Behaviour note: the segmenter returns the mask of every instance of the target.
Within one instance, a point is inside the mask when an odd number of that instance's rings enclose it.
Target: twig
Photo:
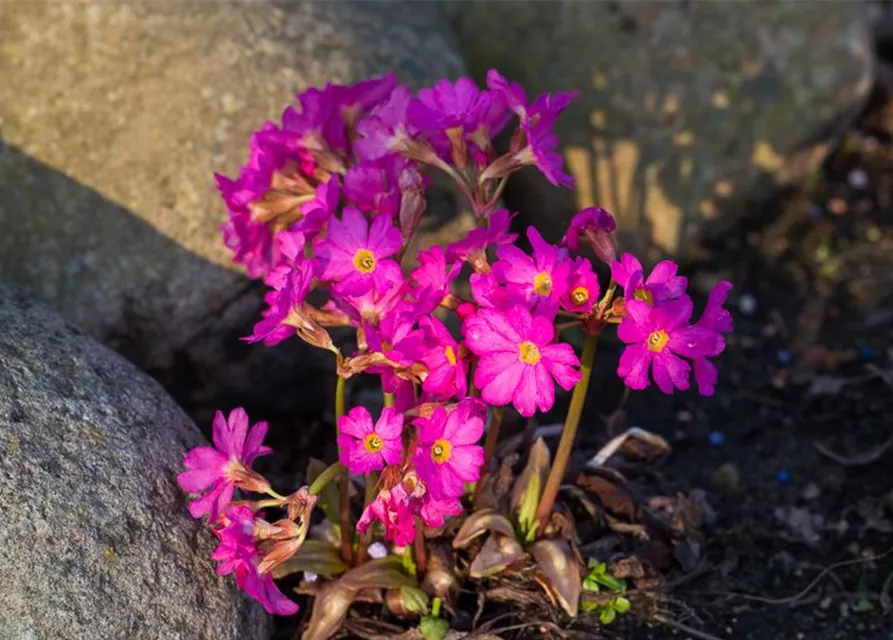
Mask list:
[[[660,623],[676,629],[702,640],[722,640],[721,638],[698,630],[689,626],[675,621],[660,614],[654,614],[653,619]]]
[[[870,464],[881,458],[893,445],[893,433],[891,433],[887,440],[882,444],[867,451],[848,457],[842,456],[832,451],[822,444],[818,442],[812,443],[818,452],[846,467],[858,467]]]
[[[827,575],[837,569],[882,560],[893,553],[893,547],[880,554],[843,561],[827,566],[803,589],[794,595],[782,598],[770,598],[741,593],[720,591],[700,592],[701,595],[711,595],[731,597],[736,597],[751,601],[774,605],[792,604],[803,598]]]

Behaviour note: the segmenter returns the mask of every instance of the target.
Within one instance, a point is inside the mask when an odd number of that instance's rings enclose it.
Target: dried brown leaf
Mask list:
[[[524,550],[515,539],[494,532],[484,544],[469,568],[469,575],[473,578],[480,578],[492,576],[497,574],[516,562],[524,556]]]
[[[492,509],[485,509],[471,513],[466,519],[457,533],[453,541],[453,548],[458,549],[467,548],[473,540],[487,532],[494,532],[515,539],[514,527],[506,517]]]
[[[615,515],[623,517],[632,522],[639,520],[639,511],[632,492],[625,486],[621,486],[618,481],[598,472],[585,472],[580,474],[577,480],[577,484],[596,498],[599,504]]]
[[[542,539],[530,546],[529,550],[542,574],[537,580],[552,600],[573,618],[577,615],[582,587],[582,580],[579,566],[567,541],[555,539]]]
[[[430,547],[425,573],[421,586],[424,591],[433,597],[438,597],[451,607],[459,596],[460,584],[456,571],[455,558],[449,547],[437,544]]]

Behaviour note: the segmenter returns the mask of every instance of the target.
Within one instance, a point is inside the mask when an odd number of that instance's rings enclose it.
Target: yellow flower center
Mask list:
[[[650,291],[644,288],[637,288],[634,293],[634,299],[640,301],[644,302],[650,306],[653,306],[653,297]]]
[[[589,301],[589,290],[585,287],[581,286],[574,289],[571,294],[571,298],[573,302],[577,305],[582,305]]]
[[[376,262],[373,253],[365,249],[359,249],[356,253],[353,259],[353,262],[356,268],[361,272],[365,274],[372,272],[375,268]]]
[[[534,289],[537,294],[544,297],[548,297],[551,293],[552,289],[552,281],[550,275],[545,272],[541,272],[534,277]]]
[[[541,357],[540,351],[536,345],[529,341],[525,341],[519,344],[519,357],[521,361],[532,365],[536,365],[540,361]]]
[[[445,440],[436,440],[431,449],[431,459],[438,464],[442,464],[448,461],[451,457],[451,445],[449,441]]]
[[[451,345],[447,345],[444,349],[444,354],[448,361],[451,366],[455,366],[457,361],[456,355],[454,350]]]
[[[367,452],[374,454],[379,452],[383,448],[384,442],[380,435],[376,433],[370,433],[364,438],[363,445]]]
[[[669,339],[668,334],[661,329],[650,334],[647,341],[648,349],[658,353],[664,349]]]

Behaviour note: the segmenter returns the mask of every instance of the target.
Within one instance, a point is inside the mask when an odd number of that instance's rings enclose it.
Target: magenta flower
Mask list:
[[[574,215],[562,240],[562,244],[575,252],[580,251],[580,240],[581,236],[589,242],[597,256],[607,264],[611,264],[616,258],[616,248],[612,234],[616,228],[616,221],[610,213],[599,207],[588,207]]]
[[[691,365],[679,356],[692,359],[704,357],[710,354],[715,344],[716,333],[688,325],[692,312],[692,301],[687,295],[652,306],[641,300],[627,299],[625,305],[627,315],[618,327],[618,337],[627,345],[621,356],[617,372],[627,386],[638,391],[650,385],[649,371],[660,390],[671,395],[675,389],[686,390],[690,384]]]
[[[417,99],[409,103],[408,118],[411,125],[422,131],[443,131],[460,126],[470,132],[476,127],[484,109],[488,106],[487,100],[473,80],[463,77],[453,83],[445,79],[439,80],[434,87],[419,90]]]
[[[398,251],[402,242],[400,234],[388,217],[376,217],[370,226],[361,212],[353,207],[345,207],[341,221],[333,217],[329,222],[327,237],[316,248],[316,255],[319,267],[319,277],[324,280],[334,281],[333,290],[349,296],[358,296],[371,291],[384,292],[402,279],[399,265],[394,261],[388,259]]]
[[[564,157],[556,150],[559,144],[558,138],[544,125],[527,127],[527,146],[517,153],[517,157],[522,166],[535,165],[551,184],[568,188],[573,188],[575,182],[574,178],[563,171]]]
[[[434,528],[438,528],[444,526],[447,517],[457,516],[462,514],[464,510],[461,501],[457,498],[434,498],[431,494],[427,494],[423,499],[419,511],[419,515],[426,526]]]
[[[448,264],[448,258],[441,246],[433,245],[428,249],[417,254],[417,258],[419,265],[412,273],[410,278],[414,294],[428,291],[439,295],[438,301],[450,293],[452,283],[461,269],[461,263]]]
[[[487,76],[487,85],[493,91],[502,95],[509,109],[515,113],[521,118],[522,126],[533,124],[543,124],[550,127],[570,103],[574,99],[579,95],[578,91],[550,94],[546,93],[542,94],[535,100],[533,105],[528,103],[526,92],[519,83],[509,81],[494,69],[489,69]]]
[[[364,535],[373,521],[380,521],[384,526],[386,539],[401,547],[411,544],[415,536],[415,517],[416,499],[409,494],[402,483],[390,489],[385,488],[381,490],[376,498],[366,507],[357,523],[357,530]]]
[[[531,417],[536,410],[547,411],[554,405],[554,383],[569,391],[580,379],[579,360],[569,344],[552,344],[554,329],[550,320],[542,316],[533,316],[525,307],[516,306],[504,312],[492,309],[482,309],[465,321],[466,346],[480,357],[474,376],[474,383],[481,391],[483,400],[491,405],[500,406],[512,403],[522,416]]]
[[[255,325],[251,335],[243,338],[246,342],[253,343],[263,341],[266,346],[273,346],[296,334],[294,314],[301,310],[312,285],[313,275],[313,263],[306,261],[299,266],[283,267],[273,271],[267,278],[267,283],[274,287],[264,297],[269,307],[262,312],[262,320]],[[295,234],[287,237],[293,238]]]
[[[470,230],[466,237],[449,245],[447,251],[447,259],[451,261],[460,260],[466,260],[474,265],[474,256],[478,255],[486,261],[486,249],[492,246],[508,245],[516,240],[518,234],[510,233],[510,226],[513,215],[508,210],[502,209],[493,212],[489,217],[487,226]]]
[[[461,355],[461,349],[445,326],[438,320],[432,317],[423,317],[418,321],[426,337],[425,345],[417,357],[428,369],[428,374],[422,385],[423,390],[439,400],[447,400],[453,397],[465,398],[467,390],[468,363]]]
[[[403,171],[414,170],[410,162],[398,154],[390,154],[376,160],[362,161],[348,170],[344,179],[344,194],[350,202],[363,212],[393,217],[399,212],[401,199],[400,180]]]
[[[337,440],[340,451],[339,459],[352,475],[360,475],[373,471],[378,471],[390,464],[398,464],[402,459],[402,446],[403,416],[390,408],[384,408],[377,422],[373,425],[371,413],[364,407],[358,406],[340,418],[338,425],[339,433]]]
[[[500,286],[492,272],[488,273],[474,273],[470,276],[469,280],[472,296],[477,304],[484,308],[492,308],[501,309],[512,304],[504,288]]]
[[[388,100],[380,104],[373,109],[370,115],[360,121],[356,127],[360,137],[354,144],[354,149],[361,160],[375,160],[393,152],[395,142],[403,136],[408,135],[407,128],[407,110],[412,97],[410,90],[404,86],[399,86],[392,91]]]
[[[597,275],[593,272],[591,262],[583,258],[578,258],[574,263],[572,270],[568,277],[566,291],[560,300],[561,306],[564,310],[575,313],[591,313],[593,307],[598,300],[600,291]]]
[[[441,407],[436,408],[430,418],[419,418],[414,423],[418,428],[418,449],[414,458],[414,463],[419,476],[434,499],[457,498],[464,494],[465,483],[476,482],[479,478],[484,459],[483,447],[478,444],[484,432],[485,407],[478,400],[466,399],[461,401],[455,409],[449,413]]]
[[[497,250],[498,261],[493,265],[493,273],[497,281],[504,285],[508,298],[516,303],[524,304],[536,311],[547,315],[554,314],[558,307],[561,297],[566,293],[568,276],[571,265],[566,251],[553,246],[545,242],[537,230],[531,226],[526,233],[534,252],[532,258],[514,245],[504,245]]]
[[[725,340],[722,334],[729,333],[733,330],[733,320],[731,314],[723,307],[732,284],[726,281],[720,281],[709,294],[706,307],[696,327],[713,334],[714,338],[711,346],[706,355],[693,358],[694,374],[699,393],[705,396],[714,395],[718,374],[716,367],[705,356],[713,357],[718,356],[725,348]]]
[[[206,492],[188,505],[190,513],[196,519],[208,513],[210,522],[214,522],[232,499],[236,486],[253,490],[264,490],[258,483],[263,479],[250,471],[250,466],[257,457],[271,453],[271,448],[261,445],[268,429],[267,422],[259,422],[249,429],[249,418],[242,407],[233,410],[227,420],[221,411],[217,411],[213,423],[213,447],[205,446],[195,447],[183,458],[187,470],[178,476],[178,483],[186,491],[192,493]]]
[[[678,265],[670,260],[660,261],[654,268],[648,278],[643,280],[643,268],[640,262],[630,254],[626,253],[621,255],[620,260],[611,263],[611,272],[614,279],[623,289],[625,298],[639,300],[651,305],[655,303],[677,298],[684,294],[687,286],[687,278],[680,276],[676,276]]]
[[[328,181],[317,186],[313,199],[301,205],[302,218],[291,226],[290,229],[301,232],[307,239],[312,240],[325,228],[328,222],[335,214],[340,204],[341,196],[341,184],[338,176],[332,176]]]
[[[213,530],[221,542],[212,554],[212,558],[218,562],[217,573],[222,576],[234,573],[237,585],[250,596],[262,604],[267,613],[278,615],[294,615],[298,610],[298,606],[283,594],[274,583],[272,575],[268,573],[260,574],[257,567],[260,556],[254,535],[255,513],[246,505],[231,506],[226,510],[223,528]]]

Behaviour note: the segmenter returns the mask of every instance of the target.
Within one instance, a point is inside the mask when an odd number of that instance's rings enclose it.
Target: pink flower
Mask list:
[[[558,307],[560,298],[565,294],[571,264],[566,251],[546,243],[535,227],[528,227],[527,235],[533,250],[532,258],[513,245],[502,246],[497,251],[498,260],[493,266],[493,273],[498,282],[504,285],[506,293],[510,300],[523,304],[546,315],[554,314]]]
[[[565,93],[541,94],[535,101],[533,105],[529,104],[523,86],[516,82],[510,82],[494,69],[490,69],[487,74],[487,85],[493,91],[502,95],[509,109],[515,113],[521,118],[522,126],[526,123],[527,125],[541,123],[550,127],[576,96],[580,93],[575,91]]]
[[[438,528],[444,526],[446,517],[458,516],[462,513],[464,509],[461,502],[458,498],[434,498],[432,494],[428,494],[423,498],[421,507],[419,511],[419,515],[426,526],[434,528]]]
[[[439,297],[438,302],[450,292],[452,283],[461,269],[461,263],[448,264],[448,259],[440,245],[433,245],[428,250],[418,252],[417,258],[419,265],[411,274],[411,281],[414,291],[420,293],[425,291],[436,292]]]
[[[401,197],[400,181],[402,172],[415,170],[414,165],[398,154],[392,153],[375,160],[362,161],[348,170],[344,179],[344,192],[349,201],[363,212],[392,217],[396,216],[400,209]]]
[[[373,425],[371,413],[364,407],[358,406],[340,418],[338,425],[339,433],[337,440],[340,451],[339,461],[346,466],[351,475],[360,475],[373,471],[378,471],[390,464],[398,464],[402,459],[402,446],[403,416],[390,408],[384,408],[377,422]]]
[[[700,319],[695,326],[714,335],[713,343],[705,356],[716,357],[725,349],[725,340],[721,334],[730,333],[733,329],[733,320],[731,314],[723,307],[729,291],[732,287],[731,283],[722,280],[714,288],[709,295],[707,305]],[[716,367],[704,356],[693,357],[694,373],[699,393],[706,396],[714,395],[718,374]]]
[[[459,498],[464,492],[466,483],[476,482],[479,478],[484,459],[483,447],[478,444],[484,432],[485,407],[476,399],[464,399],[449,413],[442,408],[436,408],[430,418],[419,418],[414,423],[418,428],[418,438],[419,446],[414,458],[414,463],[420,478],[426,485],[432,497],[436,499]]]
[[[472,79],[461,77],[454,83],[444,79],[439,80],[433,88],[425,88],[418,91],[418,98],[409,104],[408,113],[409,122],[419,130],[432,131],[442,131],[460,126],[470,131],[475,128],[483,112],[488,106],[488,100]]]
[[[275,288],[268,292],[265,297],[268,307],[263,313],[263,319],[254,326],[252,334],[242,339],[250,343],[262,341],[268,346],[272,346],[296,334],[296,326],[290,323],[293,313],[300,311],[311,288],[313,277],[313,263],[306,261],[299,266],[280,268],[268,275],[268,283]],[[287,239],[293,239],[295,235],[288,235]]]
[[[373,109],[370,115],[360,121],[356,127],[360,137],[354,144],[355,151],[361,160],[372,160],[380,158],[392,152],[394,148],[395,141],[407,133],[407,110],[412,97],[410,90],[404,86],[398,86],[392,92],[388,100],[380,104]]]
[[[441,322],[433,317],[423,317],[418,321],[426,337],[425,345],[417,357],[428,369],[428,374],[422,385],[423,390],[439,400],[447,400],[453,397],[465,398],[467,388],[468,362],[460,356],[461,352],[459,345]]]
[[[513,215],[508,210],[502,209],[493,212],[489,217],[487,226],[471,229],[466,237],[449,245],[447,251],[447,259],[451,261],[464,260],[474,265],[476,256],[486,262],[486,249],[492,246],[511,244],[517,238],[517,234],[510,233],[510,226]]]
[[[224,525],[214,531],[221,542],[212,554],[212,558],[218,562],[217,573],[222,576],[234,573],[237,585],[250,596],[262,604],[267,613],[278,615],[292,615],[298,611],[298,606],[278,590],[270,573],[260,574],[257,567],[260,556],[254,535],[255,514],[248,506],[238,505],[227,508],[224,518]]]
[[[651,306],[641,300],[627,299],[625,305],[627,315],[618,327],[618,337],[627,345],[621,356],[617,372],[627,386],[638,391],[650,385],[649,370],[660,391],[671,395],[675,389],[684,390],[689,387],[691,367],[681,356],[688,358],[699,358],[709,355],[715,344],[715,334],[710,331],[688,326],[692,311],[692,302],[688,295]]]
[[[264,489],[258,484],[262,478],[250,471],[250,466],[257,457],[271,453],[271,448],[261,445],[268,429],[267,422],[259,422],[249,429],[249,418],[242,407],[233,410],[227,420],[221,411],[217,411],[213,422],[213,447],[203,446],[194,448],[184,457],[184,464],[188,469],[177,477],[180,486],[186,491],[192,493],[206,492],[188,505],[190,513],[195,519],[209,513],[209,522],[214,522],[231,500],[236,486],[253,490]]]
[[[643,281],[643,268],[640,262],[630,254],[626,253],[621,255],[620,260],[611,263],[611,272],[614,279],[623,289],[625,298],[639,300],[651,305],[655,303],[680,297],[684,293],[687,286],[687,278],[676,275],[679,266],[674,262],[667,260],[659,262],[654,268],[648,278]]]
[[[297,222],[291,226],[292,230],[301,232],[308,239],[313,239],[324,229],[330,218],[334,216],[340,203],[341,195],[341,184],[338,176],[332,176],[328,181],[317,186],[313,199],[301,205],[300,209],[303,217]]]
[[[411,544],[415,536],[415,500],[401,483],[391,489],[383,488],[378,495],[364,510],[357,524],[357,530],[364,535],[373,521],[380,521],[384,526],[386,539],[401,547]]]
[[[527,127],[527,146],[516,155],[523,166],[535,165],[547,179],[551,183],[555,186],[561,186],[572,189],[575,183],[574,178],[563,171],[564,157],[556,150],[559,144],[558,138],[544,125]]]
[[[510,299],[504,288],[500,286],[492,272],[488,273],[475,273],[470,276],[469,280],[472,296],[477,304],[484,308],[494,308],[501,309],[511,304]]]
[[[600,291],[597,275],[593,272],[591,262],[583,258],[579,258],[574,262],[573,269],[568,277],[566,292],[560,300],[561,306],[565,311],[588,314],[592,312],[592,308],[598,300]]]
[[[588,207],[574,215],[562,240],[562,244],[575,252],[579,251],[581,236],[589,242],[599,259],[610,265],[616,258],[616,250],[612,234],[616,228],[616,221],[610,213],[599,207]]]
[[[399,266],[395,261],[387,259],[398,251],[402,242],[400,234],[387,216],[376,217],[370,226],[361,212],[353,207],[346,207],[340,221],[335,218],[330,220],[326,239],[319,244],[315,251],[319,267],[319,277],[324,280],[334,281],[333,290],[349,296],[358,296],[373,290],[383,292],[402,280]]]
[[[480,357],[474,376],[475,385],[481,389],[483,401],[499,407],[511,402],[522,416],[531,417],[537,408],[541,411],[548,411],[554,405],[554,383],[569,391],[580,379],[579,360],[569,344],[552,344],[554,329],[550,320],[542,316],[534,316],[524,307],[516,306],[504,312],[493,309],[481,309],[465,322],[466,346]]]

